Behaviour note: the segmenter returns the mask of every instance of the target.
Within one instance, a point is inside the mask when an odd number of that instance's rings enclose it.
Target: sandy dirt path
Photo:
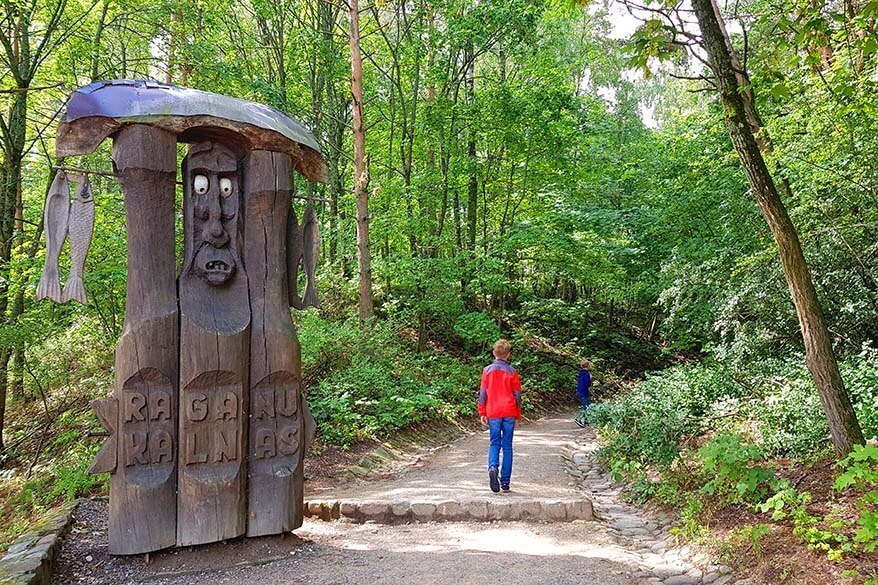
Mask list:
[[[306,494],[306,500],[317,496],[324,499],[397,501],[401,500],[432,501],[452,500],[461,502],[501,497],[506,500],[561,499],[582,497],[581,492],[575,488],[566,470],[562,452],[575,446],[576,432],[581,430],[568,417],[550,417],[517,426],[513,436],[513,470],[510,493],[495,495],[488,488],[487,462],[488,434],[486,430],[460,439],[447,448],[438,451],[416,464],[403,469],[393,477],[369,481],[349,481],[340,486]]]

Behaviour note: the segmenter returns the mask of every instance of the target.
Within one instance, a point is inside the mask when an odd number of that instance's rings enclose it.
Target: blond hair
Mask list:
[[[581,364],[581,368],[587,370],[591,368],[591,364],[589,360],[587,359],[582,359]]]
[[[503,339],[498,339],[493,345],[493,352],[495,356],[499,358],[505,358],[509,356],[511,352],[511,344],[507,340]]]

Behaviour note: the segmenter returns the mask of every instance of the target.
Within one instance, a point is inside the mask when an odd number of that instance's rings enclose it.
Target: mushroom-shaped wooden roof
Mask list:
[[[177,134],[179,142],[199,141],[215,135],[238,142],[241,147],[251,150],[268,150],[288,153],[293,157],[297,170],[311,181],[326,182],[326,166],[317,143],[310,131],[302,124],[277,109],[261,104],[227,96],[150,81],[114,80],[96,82],[76,90],[68,102],[56,141],[56,150],[59,157],[91,153],[108,137],[127,124],[140,123],[159,127]]]

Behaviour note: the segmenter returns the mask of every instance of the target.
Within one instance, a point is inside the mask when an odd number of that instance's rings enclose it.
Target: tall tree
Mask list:
[[[757,137],[752,130],[758,119],[752,102],[748,105],[744,96],[751,88],[741,86],[741,80],[746,78],[731,51],[721,16],[713,0],[692,0],[692,4],[701,32],[704,46],[719,94],[725,107],[727,126],[731,140],[745,170],[752,192],[776,242],[785,276],[797,314],[805,347],[807,367],[816,385],[828,422],[833,445],[839,454],[847,454],[853,446],[865,442],[854,410],[842,380],[823,313],[800,242],[797,231],[791,220],[761,151]]]
[[[65,12],[66,0],[54,0],[45,5],[37,0],[26,2],[4,2],[0,17],[0,60],[11,76],[14,83],[7,93],[11,97],[6,116],[0,118],[0,147],[3,157],[0,167],[0,314],[8,326],[14,324],[23,308],[14,302],[16,291],[10,291],[8,273],[9,265],[16,242],[16,236],[21,227],[22,185],[22,164],[26,153],[29,94],[36,89],[32,85],[40,67],[61,41],[58,34]],[[4,449],[2,435],[9,380],[7,370],[12,352],[8,346],[0,349],[0,452]]]
[[[371,268],[369,242],[369,177],[368,158],[365,152],[365,128],[363,118],[363,67],[360,46],[360,33],[358,0],[349,0],[349,41],[352,70],[351,85],[353,112],[354,156],[354,190],[356,205],[357,246],[359,281],[359,317],[362,322],[372,317],[373,306]]]

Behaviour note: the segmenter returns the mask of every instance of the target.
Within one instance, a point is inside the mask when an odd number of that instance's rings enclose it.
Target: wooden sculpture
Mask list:
[[[62,303],[62,293],[59,276],[59,261],[63,244],[66,238],[68,226],[70,204],[68,179],[66,173],[60,172],[55,175],[49,190],[44,207],[44,222],[46,237],[46,252],[44,268],[36,292],[36,299],[49,298],[57,303]]]
[[[124,329],[116,351],[116,381],[112,395],[92,404],[109,436],[89,471],[111,474],[109,533],[111,554],[139,554],[168,547],[208,543],[241,535],[256,536],[291,531],[302,524],[303,459],[314,433],[314,423],[301,392],[301,353],[289,309],[319,305],[314,280],[320,239],[313,205],[309,201],[300,227],[292,207],[294,168],[312,180],[325,181],[325,169],[314,139],[302,126],[276,110],[250,102],[155,83],[124,81],[100,82],[77,90],[68,104],[57,142],[59,157],[91,152],[107,137],[113,138],[113,165],[125,199],[128,242],[128,280]],[[38,294],[60,302],[69,298],[85,302],[82,274],[94,219],[90,188],[82,184],[71,205],[65,175],[59,174],[46,205],[48,259]],[[179,276],[175,254],[175,211],[176,142],[190,143],[182,165],[184,250]],[[69,229],[73,265],[63,293],[59,284],[58,256]],[[305,273],[306,288],[301,297],[295,287],[299,270]]]
[[[68,303],[71,299],[86,305],[87,300],[82,278],[86,257],[91,243],[95,213],[95,207],[88,176],[69,175],[63,171],[56,174],[48,192],[44,209],[44,222],[46,234],[46,255],[44,267],[36,293],[36,299],[49,298],[58,303]],[[63,290],[60,285],[59,264],[62,247],[69,234],[71,258],[71,269]],[[72,179],[80,184],[72,202],[69,195],[69,182]]]
[[[85,262],[92,238],[94,225],[95,211],[95,205],[88,176],[84,176],[70,205],[68,231],[71,255],[71,269],[62,292],[62,303],[74,300],[82,304],[88,303],[82,278]]]
[[[112,397],[96,401],[93,405],[110,436],[90,469],[95,473],[110,472],[109,550],[114,554],[135,554],[173,546],[176,541],[176,488],[178,385],[178,310],[176,290],[175,213],[176,140],[172,133],[143,124],[134,124],[121,129],[114,138],[113,159],[116,175],[125,196],[128,245],[128,273],[125,318],[122,335],[116,347],[115,385]]]
[[[192,145],[183,163],[184,219],[184,261],[179,280],[180,314],[180,376],[181,398],[180,435],[186,439],[180,458],[177,537],[179,545],[199,544],[239,536],[245,532],[246,495],[245,491],[247,467],[244,454],[249,382],[248,377],[250,312],[247,275],[239,251],[242,241],[241,232],[239,156],[223,144],[207,141]]]
[[[250,356],[250,481],[247,536],[256,536],[277,533],[297,528],[302,524],[303,446],[309,444],[314,432],[301,392],[301,352],[291,321],[284,317],[290,308],[287,254],[294,255],[287,242],[293,241],[297,251],[305,244],[297,239],[300,232],[290,205],[292,189],[290,156],[281,153],[258,150],[249,153],[244,162],[244,189],[247,194],[245,217],[245,258],[264,255],[265,261],[249,265],[250,305],[252,313]]]

